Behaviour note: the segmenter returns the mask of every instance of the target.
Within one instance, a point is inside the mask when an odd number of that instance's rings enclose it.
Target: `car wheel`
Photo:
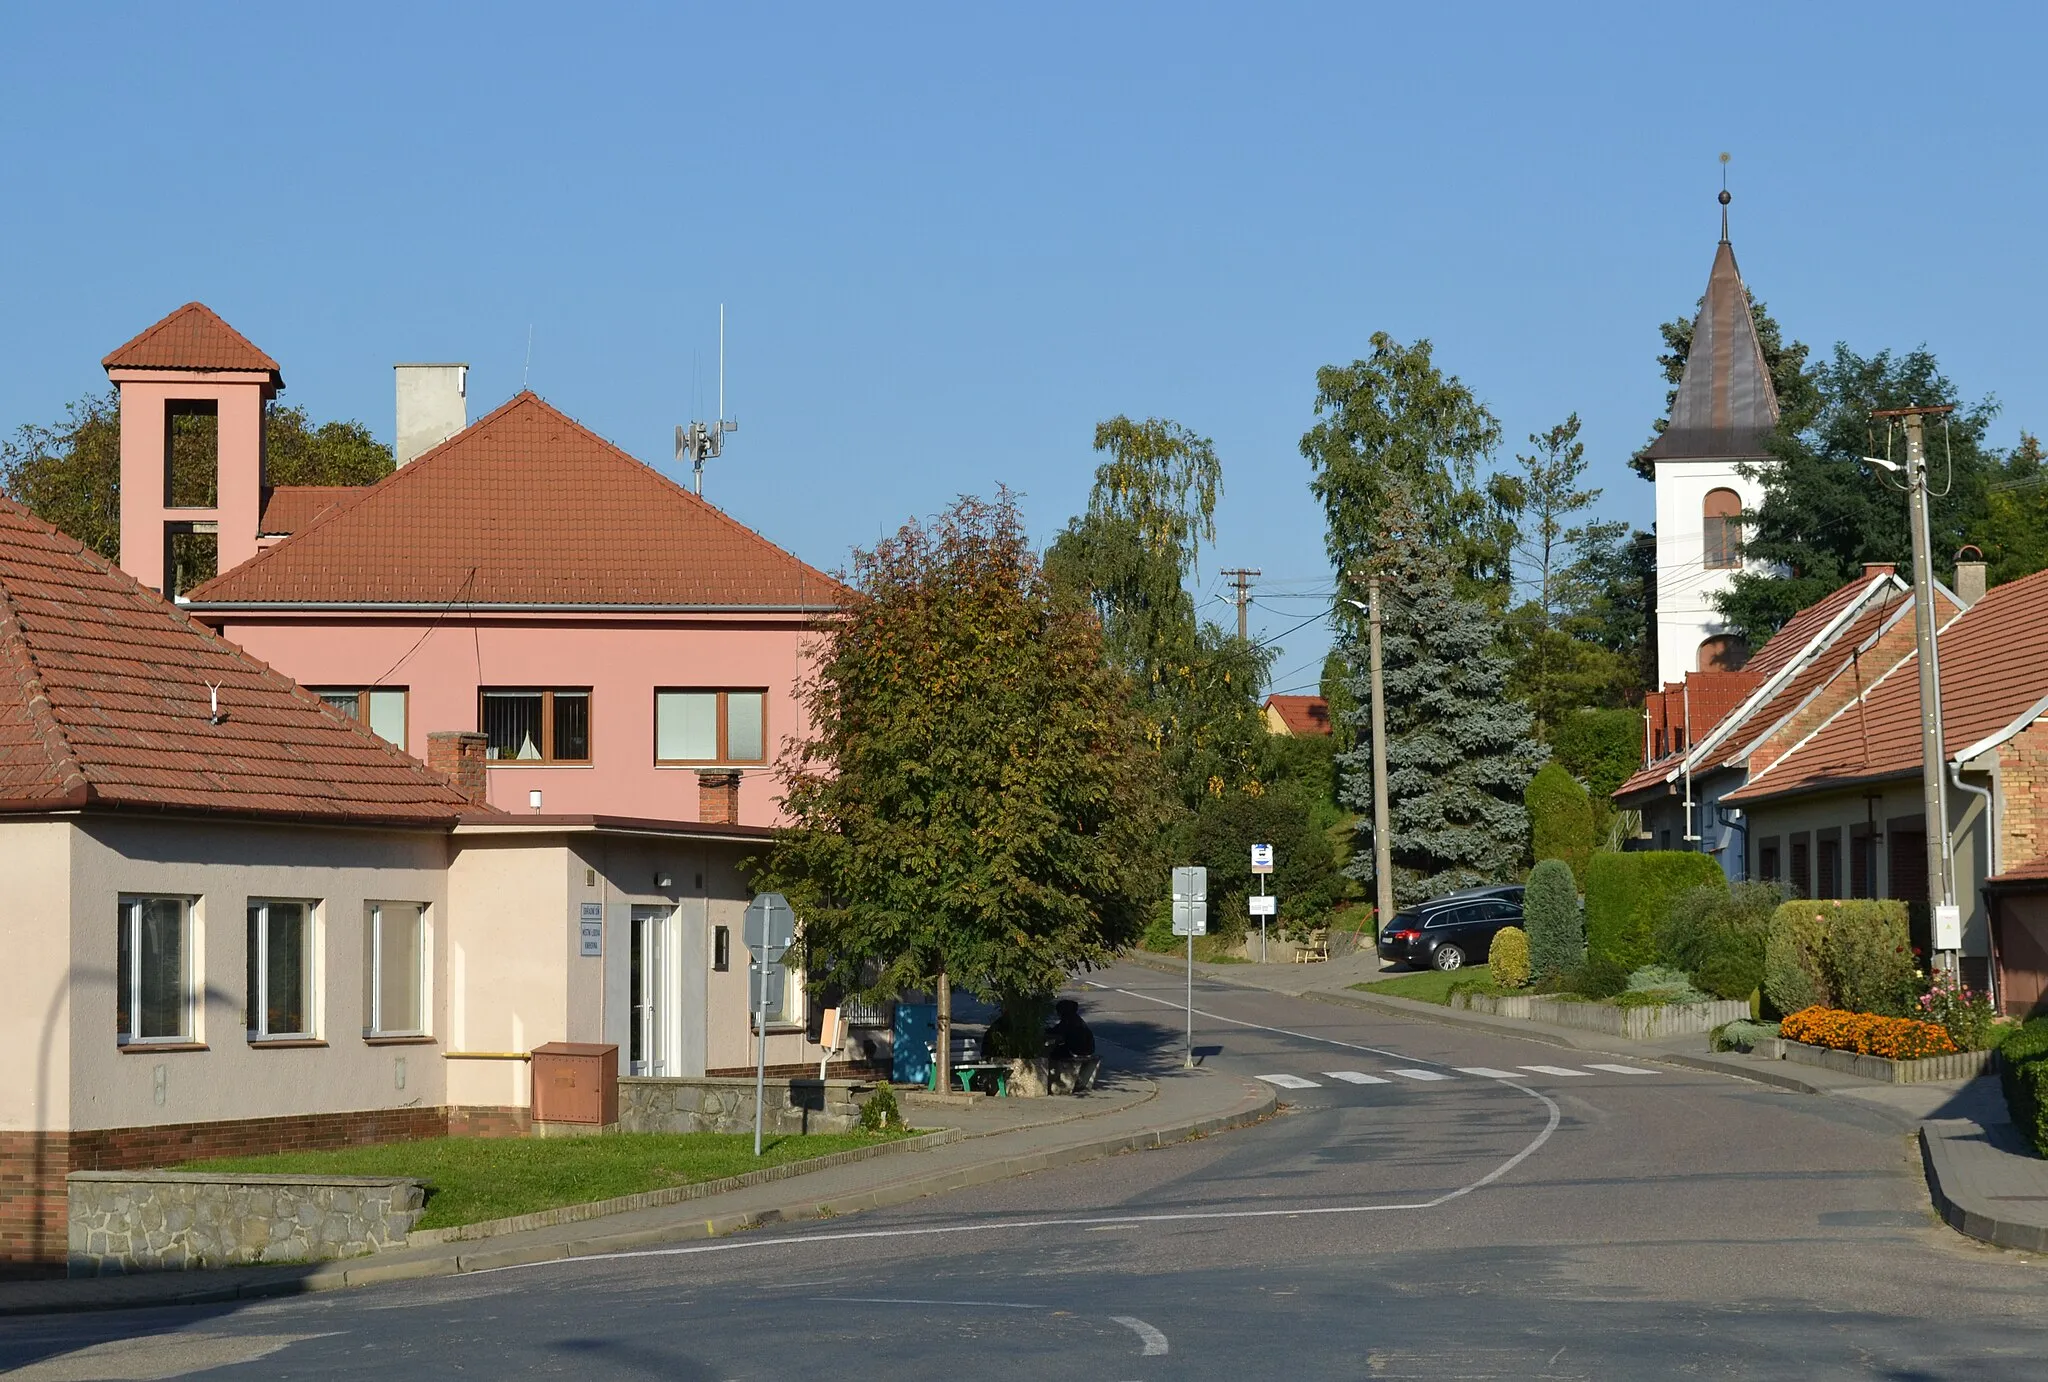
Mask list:
[[[1436,970],[1448,972],[1460,969],[1465,961],[1464,953],[1456,944],[1443,944],[1432,955],[1432,964]]]

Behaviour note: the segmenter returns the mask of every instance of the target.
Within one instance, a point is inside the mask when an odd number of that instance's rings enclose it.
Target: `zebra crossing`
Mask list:
[[[1435,1068],[1391,1067],[1377,1073],[1359,1070],[1329,1070],[1318,1072],[1320,1079],[1286,1072],[1259,1075],[1255,1078],[1283,1089],[1297,1090],[1323,1087],[1324,1080],[1353,1085],[1400,1085],[1408,1083],[1428,1085],[1457,1081],[1462,1077],[1501,1081],[1526,1081],[1536,1078],[1564,1079],[1593,1077],[1596,1073],[1626,1076],[1655,1076],[1662,1072],[1649,1068],[1617,1063],[1587,1063],[1582,1069],[1550,1064],[1521,1065],[1510,1069],[1484,1066]]]

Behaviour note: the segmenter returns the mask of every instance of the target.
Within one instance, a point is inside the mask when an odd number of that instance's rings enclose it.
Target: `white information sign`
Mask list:
[[[1277,895],[1255,895],[1249,897],[1250,915],[1257,917],[1269,917],[1277,915]]]
[[[1175,867],[1172,872],[1172,934],[1179,936],[1198,936],[1207,934],[1207,872],[1205,866]]]
[[[599,902],[585,902],[580,905],[580,957],[600,957],[603,952],[603,904]]]
[[[1251,848],[1251,869],[1254,874],[1269,874],[1273,871],[1274,861],[1273,845],[1268,844],[1253,844]]]

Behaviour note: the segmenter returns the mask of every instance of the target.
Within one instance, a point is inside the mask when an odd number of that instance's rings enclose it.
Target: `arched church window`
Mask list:
[[[1742,533],[1740,519],[1742,504],[1740,497],[1735,491],[1723,487],[1708,491],[1703,504],[1703,542],[1704,564],[1707,569],[1732,569],[1741,566]]]
[[[1697,671],[1737,671],[1747,661],[1750,650],[1746,640],[1737,635],[1716,635],[1701,641],[1697,651]]]

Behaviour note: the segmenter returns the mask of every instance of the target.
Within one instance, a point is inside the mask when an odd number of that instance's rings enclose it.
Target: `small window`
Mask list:
[[[590,762],[590,691],[586,689],[485,690],[481,692],[480,721],[487,739],[486,756],[489,761],[549,764]]]
[[[313,1037],[313,984],[314,954],[312,906],[302,901],[251,901],[247,908],[247,975],[245,1024],[251,1040]]]
[[[424,907],[418,903],[369,903],[366,908],[365,943],[365,1034],[369,1036],[418,1035],[425,1032],[425,944]]]
[[[219,406],[217,400],[172,399],[165,402],[165,508],[213,509],[218,504],[219,451]]]
[[[1703,506],[1703,564],[1708,569],[1733,569],[1741,566],[1742,532],[1740,517],[1742,506],[1740,496],[1733,490],[1718,487],[1706,494]]]
[[[1780,847],[1776,838],[1761,844],[1759,848],[1758,877],[1764,881],[1774,882],[1780,879]]]
[[[715,971],[725,972],[730,970],[730,932],[727,926],[716,926],[713,933],[713,951],[712,964]]]
[[[407,746],[407,688],[379,687],[362,688],[326,687],[315,689],[315,693],[339,712],[365,725],[374,733],[402,750]]]
[[[118,911],[117,1014],[118,1040],[123,1044],[143,1042],[185,1042],[192,1041],[191,900],[177,897],[121,898]]]
[[[657,690],[656,695],[656,759],[659,764],[765,763],[765,692],[760,690]]]

